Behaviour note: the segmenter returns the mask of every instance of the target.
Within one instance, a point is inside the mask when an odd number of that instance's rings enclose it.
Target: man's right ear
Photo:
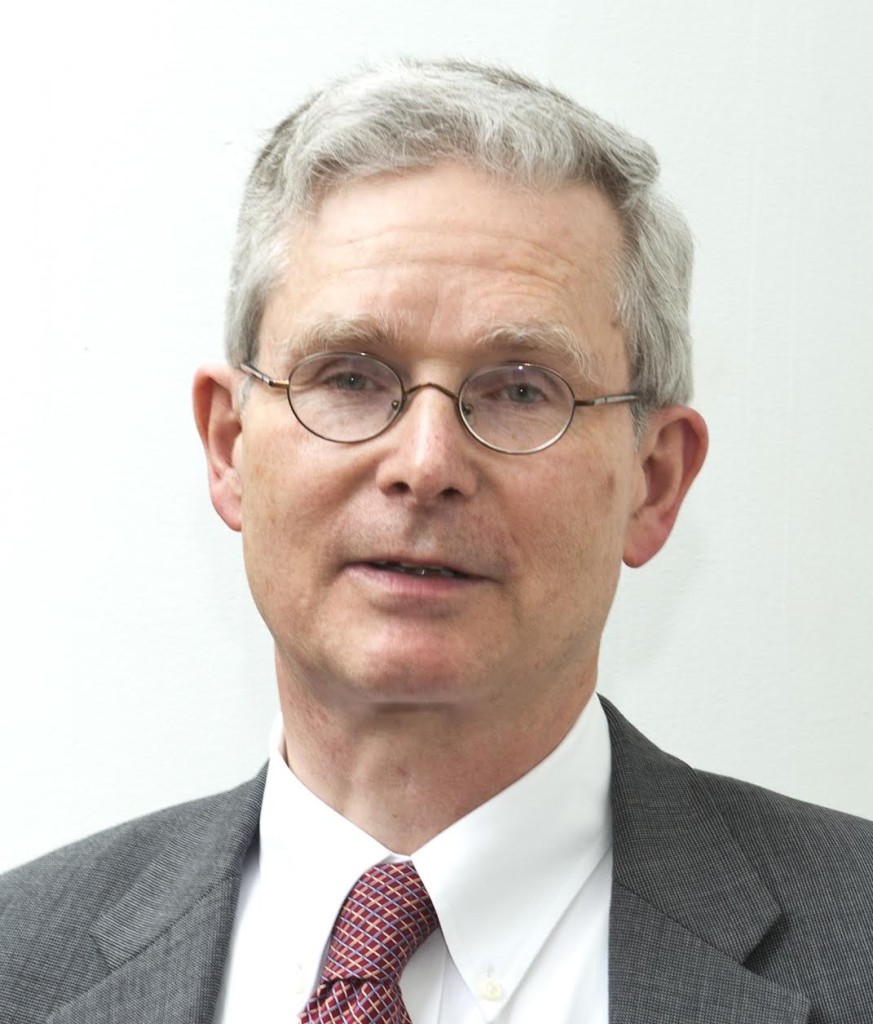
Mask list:
[[[196,372],[193,388],[193,402],[195,419],[206,456],[210,494],[213,506],[221,518],[232,530],[240,531],[242,523],[241,501],[242,489],[239,467],[242,427],[238,396],[239,385],[236,371],[223,364],[204,366]]]

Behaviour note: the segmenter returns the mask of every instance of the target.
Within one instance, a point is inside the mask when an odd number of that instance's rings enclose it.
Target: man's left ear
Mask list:
[[[703,464],[708,446],[708,431],[704,420],[695,410],[681,406],[672,406],[650,412],[647,429],[639,447],[640,471],[641,475],[636,504],[626,535],[623,560],[629,567],[638,567],[650,560],[662,547],[670,534],[682,503],[688,490]]]

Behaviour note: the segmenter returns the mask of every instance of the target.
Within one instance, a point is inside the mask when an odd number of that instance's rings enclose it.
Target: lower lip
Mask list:
[[[485,581],[480,577],[460,577],[436,575],[420,575],[413,573],[398,572],[381,568],[369,563],[352,563],[346,567],[346,572],[356,580],[370,587],[377,588],[386,593],[398,595],[408,598],[432,598],[448,597],[464,593]]]

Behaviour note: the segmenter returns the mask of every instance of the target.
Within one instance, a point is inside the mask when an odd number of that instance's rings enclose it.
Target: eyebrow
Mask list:
[[[343,350],[387,352],[402,355],[407,353],[411,331],[404,316],[377,312],[348,317],[322,317],[303,325],[278,346],[283,360],[296,361],[321,352]],[[471,340],[471,351],[477,354],[510,351],[530,356],[532,362],[544,358],[555,360],[589,380],[597,381],[596,360],[578,336],[563,324],[542,320],[519,322],[492,322]]]
[[[495,323],[474,341],[475,350],[510,350],[528,353],[535,357],[545,356],[557,360],[563,365],[569,362],[576,371],[585,377],[591,379],[596,361],[582,340],[565,325],[553,322],[536,320],[529,322],[519,322]]]
[[[348,317],[323,317],[302,325],[287,339],[278,345],[280,353],[284,358],[297,360],[322,352],[340,349],[365,351],[369,345],[400,352],[404,348],[402,326],[398,317],[392,317],[379,313]]]

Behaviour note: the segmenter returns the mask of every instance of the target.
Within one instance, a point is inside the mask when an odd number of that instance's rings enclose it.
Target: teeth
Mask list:
[[[446,578],[460,578],[462,574],[450,569],[439,566],[433,566],[415,565],[403,563],[389,562],[376,562],[375,564],[381,568],[391,571],[419,576],[438,576]]]

